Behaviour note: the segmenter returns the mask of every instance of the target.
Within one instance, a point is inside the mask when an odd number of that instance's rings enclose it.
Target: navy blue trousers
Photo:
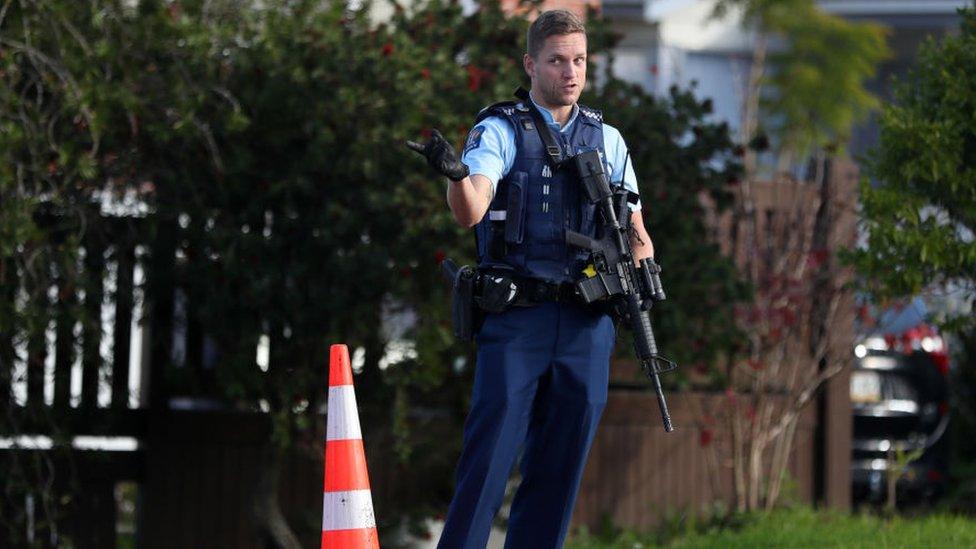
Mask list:
[[[477,338],[478,354],[471,409],[465,425],[462,454],[457,467],[457,485],[438,548],[485,548],[494,517],[503,501],[506,484],[515,461],[521,451],[520,471],[522,479],[511,508],[505,548],[545,549],[561,547],[566,535],[585,463],[607,396],[609,361],[615,334],[610,316],[592,313],[573,303],[546,303],[531,307],[517,308],[487,317]]]

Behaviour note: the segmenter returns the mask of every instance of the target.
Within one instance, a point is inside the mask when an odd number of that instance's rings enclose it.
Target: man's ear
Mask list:
[[[535,60],[527,53],[523,55],[523,66],[526,73],[530,78],[530,79],[534,78],[535,66]]]

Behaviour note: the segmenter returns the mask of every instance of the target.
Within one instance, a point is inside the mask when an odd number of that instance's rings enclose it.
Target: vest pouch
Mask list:
[[[524,237],[527,205],[528,175],[524,172],[515,172],[509,179],[508,184],[506,209],[507,213],[504,230],[505,242],[509,244],[522,244]]]
[[[578,231],[587,234],[597,234],[596,220],[597,209],[595,205],[587,203],[579,203],[580,223]]]

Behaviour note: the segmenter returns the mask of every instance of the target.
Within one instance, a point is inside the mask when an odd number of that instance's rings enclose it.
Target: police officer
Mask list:
[[[503,276],[514,281],[519,300],[501,312],[487,314],[477,337],[478,353],[471,409],[465,425],[462,454],[457,467],[457,485],[440,542],[440,548],[483,548],[487,543],[493,519],[502,503],[508,476],[520,452],[521,482],[511,507],[506,548],[554,548],[563,545],[585,463],[607,395],[609,360],[616,332],[609,314],[588,309],[573,297],[572,281],[580,276],[586,254],[565,245],[565,229],[594,234],[594,208],[583,200],[580,180],[570,162],[561,162],[581,152],[599,150],[611,182],[621,182],[636,196],[636,179],[620,132],[602,121],[601,113],[577,103],[586,81],[587,45],[584,23],[569,11],[555,10],[542,13],[530,27],[523,64],[532,88],[520,101],[495,104],[482,111],[466,142],[461,161],[436,129],[427,144],[407,143],[410,148],[424,155],[431,167],[449,179],[447,199],[457,223],[477,230],[479,270],[487,276]],[[634,258],[653,257],[652,243],[644,228],[639,201],[631,205]],[[547,148],[546,133],[556,148]]]

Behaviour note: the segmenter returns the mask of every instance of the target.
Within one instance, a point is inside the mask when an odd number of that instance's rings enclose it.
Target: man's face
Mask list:
[[[534,98],[550,108],[570,106],[577,102],[586,81],[586,35],[578,32],[564,35],[554,35],[547,38],[541,50],[535,58],[527,54],[523,58],[524,68],[531,79]]]

